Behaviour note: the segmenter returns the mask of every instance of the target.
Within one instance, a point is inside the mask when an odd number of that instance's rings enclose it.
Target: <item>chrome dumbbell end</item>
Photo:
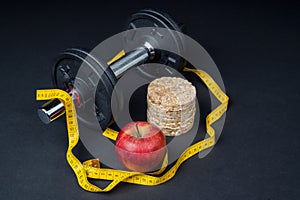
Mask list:
[[[39,117],[43,123],[48,124],[56,119],[65,113],[65,111],[64,104],[57,99],[53,99],[53,100],[47,102],[40,107],[37,111]]]

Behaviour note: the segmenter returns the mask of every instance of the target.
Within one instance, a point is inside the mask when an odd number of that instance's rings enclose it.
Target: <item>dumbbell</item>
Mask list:
[[[129,70],[142,64],[154,62],[164,64],[177,70],[181,70],[183,62],[183,59],[173,53],[154,48],[153,42],[157,42],[157,40],[152,33],[148,32],[143,38],[142,45],[127,53],[122,57],[113,62],[108,64],[108,67],[104,69],[101,61],[87,51],[82,49],[74,48],[66,50],[58,57],[52,70],[52,80],[55,88],[61,89],[67,91],[72,97],[78,110],[81,106],[85,98],[85,92],[88,88],[86,87],[89,85],[88,80],[77,80],[82,82],[82,87],[74,88],[74,82],[76,81],[76,75],[83,62],[84,62],[93,69],[102,70],[102,74],[99,80],[95,96],[95,100],[94,104],[96,117],[101,127],[103,128],[107,127],[112,120],[112,115],[110,107],[112,91],[116,83],[120,77]],[[183,26],[177,23],[168,15],[162,12],[150,9],[144,9],[132,15],[128,23],[127,29],[136,29],[146,27],[159,27],[182,32]],[[65,112],[64,104],[57,99],[53,99],[42,105],[38,110],[38,114],[41,120],[47,124],[62,116]],[[173,42],[181,46],[180,38],[174,37]]]

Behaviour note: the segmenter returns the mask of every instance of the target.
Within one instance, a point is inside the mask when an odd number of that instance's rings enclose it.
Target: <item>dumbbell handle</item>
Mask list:
[[[154,50],[150,49],[146,47],[139,47],[133,51],[125,55],[125,56],[111,64],[109,67],[110,67],[114,74],[117,78],[118,79],[128,70],[136,66],[140,65],[153,58],[154,54]]]
[[[114,62],[110,65],[109,66],[118,80],[127,70],[128,70],[136,66],[140,65],[153,58],[155,53],[155,52],[152,46],[147,42],[143,46],[136,49],[126,54],[126,55]],[[61,102],[57,99],[54,99],[47,102],[41,106],[38,110],[38,115],[42,121],[46,124],[48,124],[58,118],[65,113],[65,109],[63,103]]]

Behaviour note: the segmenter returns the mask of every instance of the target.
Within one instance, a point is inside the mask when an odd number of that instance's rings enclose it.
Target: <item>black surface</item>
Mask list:
[[[0,40],[1,48],[0,59],[1,63],[0,86],[1,95],[0,114],[0,140],[1,152],[0,199],[133,199],[300,199],[299,153],[299,105],[300,96],[299,77],[299,8],[299,4],[291,2],[279,3],[232,3],[227,1],[220,4],[214,2],[192,3],[185,1],[178,3],[163,3],[159,1],[140,2],[108,3],[101,2],[91,3],[85,1],[80,3],[68,2],[64,3],[22,4],[0,5]],[[231,99],[230,106],[221,138],[216,146],[208,156],[201,160],[196,156],[182,165],[177,174],[171,181],[155,187],[121,184],[111,192],[106,194],[95,194],[84,191],[80,188],[72,171],[65,160],[65,154],[67,146],[67,138],[64,118],[45,126],[38,118],[36,111],[41,102],[35,101],[35,90],[39,88],[51,88],[50,73],[52,62],[58,53],[69,47],[80,46],[92,47],[108,37],[119,32],[124,27],[125,19],[138,10],[147,7],[160,9],[187,23],[188,34],[204,46],[214,59],[223,77],[227,92]],[[78,152],[84,153],[83,147],[79,147]]]

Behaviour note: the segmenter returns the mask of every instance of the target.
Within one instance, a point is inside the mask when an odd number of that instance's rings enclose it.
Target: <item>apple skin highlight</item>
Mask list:
[[[164,135],[159,128],[147,122],[139,121],[128,123],[121,131],[120,131],[116,140],[115,146],[115,150],[119,160],[128,170],[142,172],[147,172],[152,171],[159,167],[159,165],[164,157],[166,153],[166,140]]]

